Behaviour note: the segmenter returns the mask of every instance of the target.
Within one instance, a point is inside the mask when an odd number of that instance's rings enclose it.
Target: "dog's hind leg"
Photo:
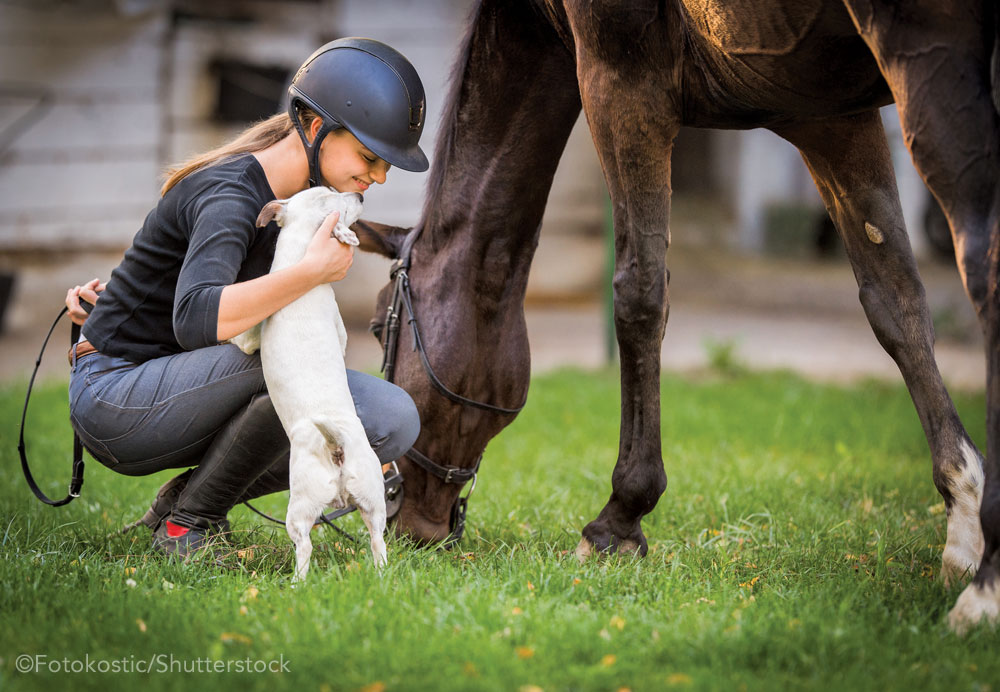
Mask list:
[[[358,498],[354,498],[355,503],[369,532],[373,562],[377,568],[383,567],[387,562],[387,550],[384,538],[384,533],[386,526],[386,518],[385,503],[383,494],[381,503],[368,499],[362,500]]]
[[[386,564],[387,558],[384,534],[387,523],[384,484],[381,463],[369,444],[359,421],[356,429],[345,441],[344,451],[351,463],[350,472],[344,475],[347,493],[358,510],[369,532],[373,560],[376,567],[380,568]]]
[[[330,449],[326,439],[312,423],[296,425],[289,436],[291,447],[289,465],[290,496],[286,518],[286,529],[295,546],[296,564],[293,582],[303,581],[308,573],[313,548],[310,533],[315,521],[331,498],[339,496],[339,488],[332,487],[339,482],[330,472]],[[317,482],[317,478],[325,479],[327,482]]]

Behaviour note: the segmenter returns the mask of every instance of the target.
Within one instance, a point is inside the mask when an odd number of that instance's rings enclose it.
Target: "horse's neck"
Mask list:
[[[557,164],[581,109],[573,56],[551,26],[545,25],[527,4],[488,0],[479,8],[463,63],[458,66],[454,89],[439,140],[423,223],[424,230],[415,249],[416,257],[452,253],[463,269],[488,269],[486,291],[492,274],[499,291],[510,280],[526,282],[527,269],[534,252],[538,230]]]

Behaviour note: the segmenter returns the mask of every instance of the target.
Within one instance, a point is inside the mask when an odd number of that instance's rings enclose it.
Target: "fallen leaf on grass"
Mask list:
[[[137,619],[136,622],[140,631],[144,633],[147,631],[147,626],[145,622],[141,619]]]
[[[687,685],[692,683],[693,679],[689,675],[682,673],[673,673],[667,677],[667,683],[670,685]]]
[[[622,617],[616,615],[611,618],[609,622],[609,625],[616,628],[620,631],[624,630],[626,622]]]
[[[609,667],[613,666],[616,662],[617,658],[615,654],[608,654],[601,658],[601,666],[605,667]]]
[[[516,650],[517,656],[521,659],[528,659],[532,658],[535,654],[535,650],[530,647],[518,647]]]
[[[223,632],[220,636],[220,640],[224,643],[238,643],[248,645],[252,644],[252,639],[245,635],[234,632]]]
[[[359,692],[384,692],[387,686],[382,682],[380,681],[376,681],[360,688]]]

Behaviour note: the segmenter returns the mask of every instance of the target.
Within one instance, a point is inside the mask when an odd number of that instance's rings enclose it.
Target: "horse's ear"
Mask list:
[[[256,221],[256,225],[258,228],[267,226],[272,220],[276,220],[279,226],[283,224],[287,204],[287,200],[273,200],[265,205],[262,209]]]
[[[359,219],[350,228],[357,235],[360,242],[359,249],[364,251],[381,255],[393,259],[397,258],[409,229]]]

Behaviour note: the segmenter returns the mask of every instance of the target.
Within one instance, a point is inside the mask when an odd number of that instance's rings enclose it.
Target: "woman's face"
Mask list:
[[[322,141],[319,159],[321,173],[325,182],[339,192],[358,192],[363,193],[374,183],[381,184],[385,182],[390,165],[367,148],[348,130],[343,128],[330,132]]]

